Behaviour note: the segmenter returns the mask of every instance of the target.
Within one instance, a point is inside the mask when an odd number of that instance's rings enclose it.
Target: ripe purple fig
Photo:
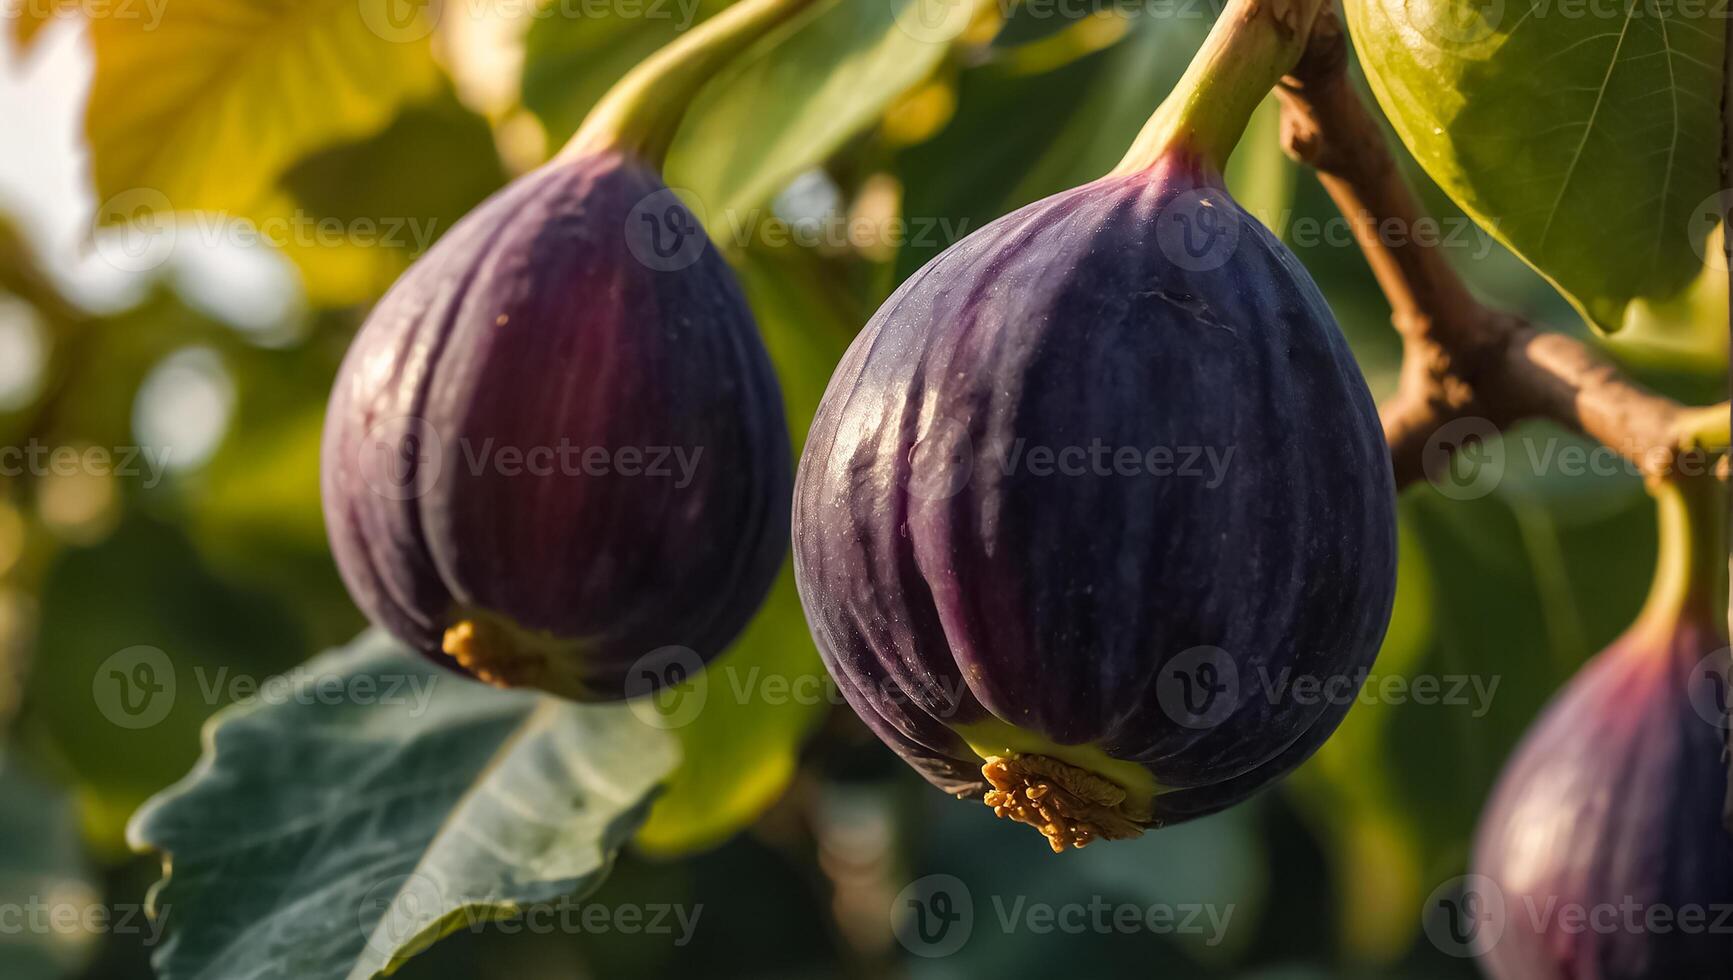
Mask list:
[[[602,102],[562,156],[504,188],[460,222],[407,272],[372,312],[339,371],[330,403],[323,449],[323,495],[333,551],[352,596],[373,621],[437,661],[495,684],[534,687],[577,700],[608,700],[645,692],[714,657],[739,634],[767,593],[786,550],[792,463],[778,383],[741,288],[691,211],[665,186],[656,168],[673,130],[669,107],[679,108],[722,57],[800,8],[807,0],[748,0],[695,30],[632,73]]]
[[[1726,762],[1728,657],[1724,620],[1715,597],[1726,595],[1718,580],[1726,556],[1717,533],[1720,494],[1708,480],[1692,492],[1676,486],[1663,489],[1663,569],[1639,623],[1587,665],[1544,712],[1511,757],[1481,819],[1473,857],[1472,900],[1465,896],[1458,936],[1494,980],[1665,980],[1727,976],[1733,969],[1733,905],[1733,839],[1721,819],[1729,781]]]
[[[1290,251],[1225,193],[1217,167],[1227,150],[1179,124],[1175,141],[1144,140],[1115,174],[1025,207],[957,243],[909,279],[873,317],[840,364],[821,403],[796,480],[795,576],[816,642],[847,700],[873,731],[934,785],[1040,829],[1056,851],[1210,813],[1243,799],[1300,763],[1337,727],[1353,697],[1293,698],[1279,693],[1289,679],[1359,682],[1372,663],[1388,621],[1395,587],[1395,489],[1374,401],[1320,293]],[[1250,84],[1223,113],[1249,112],[1263,93]]]

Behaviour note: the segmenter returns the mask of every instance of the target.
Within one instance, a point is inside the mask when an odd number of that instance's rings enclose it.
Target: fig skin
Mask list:
[[[1175,151],[1148,169],[1110,176],[1030,205],[965,238],[921,269],[878,311],[839,365],[819,408],[796,479],[795,575],[816,643],[845,697],[869,727],[935,786],[960,796],[985,796],[993,745],[1068,762],[1078,780],[1105,779],[1125,795],[1104,821],[1002,811],[1039,827],[1058,849],[1208,814],[1242,800],[1301,763],[1335,730],[1353,698],[1300,700],[1266,693],[1283,673],[1362,680],[1388,626],[1396,578],[1395,496],[1387,450],[1372,397],[1320,293],[1288,249],[1226,195],[1213,168]],[[1133,474],[1036,475],[1028,465],[1005,465],[1019,447],[1089,447],[1095,440],[1110,448],[1207,447],[1232,456],[1219,485],[1146,466]],[[1209,725],[1183,724],[1162,705],[1165,666],[1206,645],[1224,650],[1238,677],[1232,710]],[[1209,208],[1238,227],[1232,250],[1212,269],[1173,256],[1173,233]],[[1009,792],[1041,794],[1079,788],[1043,777]]]
[[[536,687],[576,700],[610,700],[649,691],[671,675],[631,670],[647,654],[682,646],[706,663],[731,642],[754,614],[777,573],[787,545],[792,461],[779,386],[741,289],[714,246],[652,168],[629,155],[606,151],[561,158],[505,187],[460,222],[404,275],[372,312],[344,361],[333,389],[322,451],[323,502],[333,550],[349,592],[372,620],[432,659],[495,683]],[[655,261],[644,214],[695,231],[703,241],[665,263]],[[412,493],[383,492],[365,470],[367,453],[402,453],[400,480]],[[531,473],[491,463],[505,449],[572,449]],[[647,471],[659,448],[668,449],[661,478]],[[609,454],[600,466],[582,462],[597,447]],[[438,447],[436,474],[424,458],[429,443]],[[695,465],[682,471],[676,449]]]
[[[1640,625],[1595,658],[1551,703],[1511,757],[1480,821],[1472,871],[1494,882],[1503,900],[1503,929],[1490,935],[1479,962],[1492,980],[1696,980],[1733,974],[1733,934],[1720,916],[1733,906],[1733,837],[1720,821],[1729,779],[1723,753],[1725,733],[1693,704],[1692,691],[1709,706],[1705,660],[1727,643],[1707,615],[1686,618],[1663,629]],[[1628,915],[1641,924],[1657,908],[1670,916],[1667,931],[1626,925]],[[1566,922],[1604,908],[1615,928],[1596,929],[1591,918]],[[1695,932],[1680,928],[1679,915],[1689,908],[1700,918]]]

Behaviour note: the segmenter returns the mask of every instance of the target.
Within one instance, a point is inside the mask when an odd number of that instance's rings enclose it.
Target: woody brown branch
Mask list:
[[[1403,339],[1404,357],[1397,393],[1382,407],[1381,414],[1399,488],[1425,478],[1427,465],[1447,459],[1449,440],[1433,441],[1441,428],[1459,419],[1481,417],[1502,429],[1528,418],[1549,418],[1606,443],[1653,478],[1675,470],[1706,410],[1689,408],[1635,384],[1590,347],[1568,336],[1539,329],[1521,316],[1484,305],[1470,291],[1436,244],[1408,235],[1380,234],[1380,228],[1414,229],[1424,214],[1398,167],[1381,128],[1347,77],[1347,40],[1333,7],[1319,16],[1303,60],[1277,90],[1282,109],[1283,146],[1291,157],[1312,167],[1352,229],[1392,309],[1392,323]]]

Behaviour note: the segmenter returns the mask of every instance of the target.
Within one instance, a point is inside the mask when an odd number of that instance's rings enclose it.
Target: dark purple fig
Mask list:
[[[1494,980],[1688,980],[1733,975],[1733,837],[1720,821],[1729,778],[1725,758],[1729,671],[1724,621],[1713,600],[1725,551],[1707,523],[1681,521],[1676,489],[1664,496],[1663,567],[1656,590],[1637,625],[1589,663],[1547,708],[1510,759],[1480,821],[1473,859],[1473,920],[1463,918],[1459,936]]]
[[[1321,295],[1291,252],[1226,194],[1216,169],[1180,145],[1147,164],[1034,203],[970,235],[921,269],[880,309],[846,355],[822,400],[796,480],[796,577],[817,644],[848,701],[872,729],[933,784],[1042,830],[1056,850],[1207,814],[1242,800],[1305,760],[1337,726],[1353,698],[1287,698],[1286,681],[1342,679],[1355,687],[1372,663],[1391,614],[1396,568],[1394,490],[1387,450],[1371,395]]]
[[[700,68],[797,10],[807,0],[749,0],[690,34],[621,84],[560,158],[509,185],[467,216],[408,271],[373,311],[342,366],[333,390],[323,448],[324,506],[334,553],[351,594],[371,619],[428,656],[491,683],[538,688],[578,700],[608,700],[648,691],[715,656],[739,634],[768,591],[786,550],[792,464],[778,383],[739,284],[690,210],[667,188],[654,167],[671,133],[666,104],[701,81]]]

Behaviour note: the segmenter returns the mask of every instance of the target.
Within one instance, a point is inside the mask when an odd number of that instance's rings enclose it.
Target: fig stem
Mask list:
[[[1727,520],[1725,486],[1711,474],[1667,478],[1656,482],[1651,489],[1659,509],[1659,549],[1655,579],[1639,621],[1669,634],[1683,617],[1719,624],[1725,620],[1727,553],[1724,544]]]
[[[1329,0],[1230,0],[1175,88],[1153,114],[1112,174],[1127,174],[1147,170],[1175,149],[1184,149],[1220,174],[1256,109],[1277,83],[1300,62],[1313,26]]]
[[[660,49],[630,70],[599,100],[556,159],[566,159],[608,151],[624,152],[660,170],[687,110],[705,85],[728,63],[776,27],[815,4],[815,0],[741,0]]]

